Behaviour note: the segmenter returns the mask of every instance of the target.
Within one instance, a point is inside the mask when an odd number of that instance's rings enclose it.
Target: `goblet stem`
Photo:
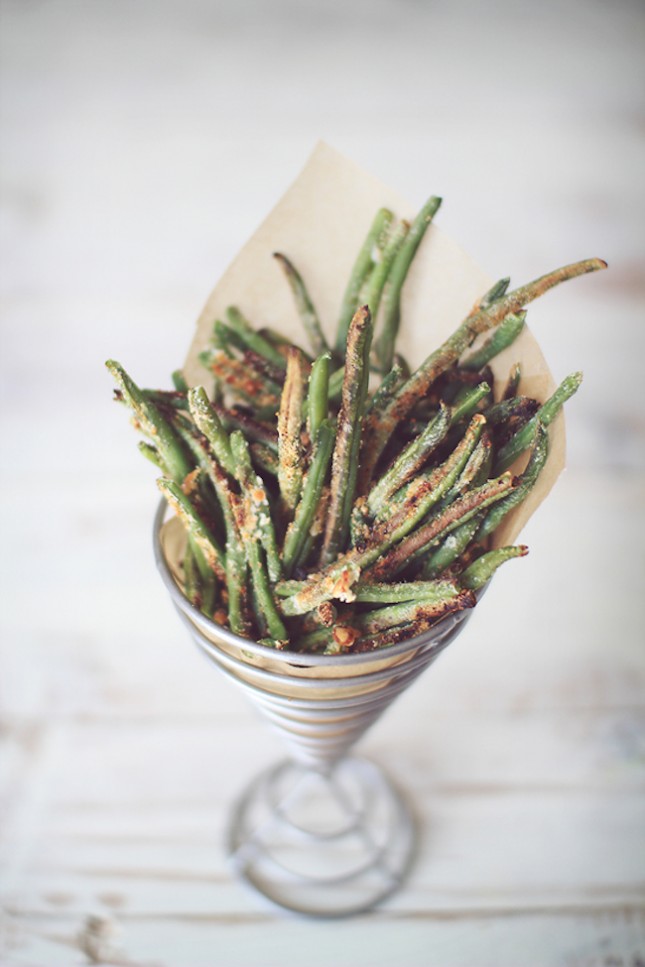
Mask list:
[[[345,757],[326,770],[310,769],[288,760],[277,765],[255,779],[235,805],[228,835],[228,853],[239,876],[268,898],[286,908],[317,917],[349,916],[369,909],[399,887],[409,869],[414,854],[415,826],[404,800],[377,766],[363,759]]]

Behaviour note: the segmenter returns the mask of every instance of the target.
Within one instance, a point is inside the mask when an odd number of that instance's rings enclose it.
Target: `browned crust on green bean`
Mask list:
[[[303,423],[303,406],[306,394],[308,365],[302,353],[295,347],[291,347],[288,352],[286,375],[278,415],[278,478],[281,494],[285,507],[291,512],[295,509],[300,493],[304,474],[301,430]]]
[[[363,579],[372,582],[387,580],[405,566],[414,554],[429,544],[437,537],[479,509],[482,505],[501,498],[517,485],[517,480],[508,472],[500,477],[490,481],[481,487],[466,493],[452,502],[434,517],[380,557],[378,561],[364,573]]]
[[[401,387],[391,402],[379,416],[370,432],[364,435],[359,493],[364,493],[368,486],[373,471],[386,443],[398,425],[410,412],[419,400],[427,394],[434,381],[456,362],[475,337],[499,324],[509,313],[514,313],[561,282],[606,267],[606,263],[599,259],[590,259],[562,267],[508,293],[485,308],[476,307],[460,326],[439,348],[429,355],[424,362]]]
[[[348,331],[346,357],[340,409],[338,416],[336,438],[332,459],[331,482],[330,487],[331,495],[321,555],[321,563],[325,564],[333,560],[346,543],[349,530],[349,521],[355,493],[359,458],[362,415],[366,397],[369,374],[369,358],[372,330],[370,309],[365,305],[356,310]]]

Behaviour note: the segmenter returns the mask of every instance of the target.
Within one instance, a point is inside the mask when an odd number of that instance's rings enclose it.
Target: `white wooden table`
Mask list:
[[[376,5],[206,4],[4,2],[2,11],[2,515],[3,555],[0,660],[0,964],[4,967],[58,967],[92,962],[169,967],[281,965],[492,967],[635,967],[645,962],[644,502],[642,140],[639,118],[641,8],[634,5],[459,3],[440,9],[388,0]],[[258,769],[283,755],[279,744],[238,692],[198,655],[177,622],[152,564],[153,471],[140,462],[127,421],[109,403],[111,388],[101,362],[114,355],[149,384],[162,384],[185,352],[199,308],[218,274],[296,173],[320,135],[419,203],[430,190],[446,196],[442,225],[492,273],[524,280],[562,262],[592,255],[608,258],[612,271],[548,297],[530,316],[556,376],[582,367],[586,386],[569,408],[569,469],[524,534],[532,555],[501,573],[462,636],[394,705],[360,745],[361,752],[386,766],[413,802],[422,831],[416,862],[405,888],[371,915],[330,923],[288,917],[239,885],[226,866],[222,840],[231,801]]]

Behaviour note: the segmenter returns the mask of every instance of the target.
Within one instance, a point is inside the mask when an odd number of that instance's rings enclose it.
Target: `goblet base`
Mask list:
[[[235,805],[228,833],[228,852],[237,874],[270,900],[290,910],[316,917],[343,917],[366,911],[398,889],[411,865],[416,839],[414,820],[406,804],[379,767],[361,758],[345,757],[325,769],[313,769],[287,759],[256,777]]]

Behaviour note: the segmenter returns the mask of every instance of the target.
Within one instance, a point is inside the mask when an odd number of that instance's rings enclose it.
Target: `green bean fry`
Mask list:
[[[483,294],[450,336],[413,371],[394,349],[402,320],[401,295],[414,257],[442,201],[433,195],[412,221],[398,221],[388,208],[377,212],[347,280],[334,336],[330,321],[319,317],[294,258],[273,253],[290,287],[312,356],[274,329],[254,325],[237,306],[229,306],[224,319],[213,319],[212,341],[199,355],[212,387],[189,386],[182,370],[174,370],[170,390],[141,389],[117,361],[105,364],[116,382],[115,399],[130,410],[142,453],[161,475],[157,486],[186,531],[180,573],[184,593],[194,608],[241,637],[287,651],[348,654],[389,647],[425,633],[445,617],[475,606],[478,593],[504,562],[528,553],[524,545],[497,546],[498,528],[532,490],[549,457],[549,426],[581,385],[582,373],[568,375],[546,401],[526,393],[521,364],[506,365],[504,381],[496,383],[490,363],[522,338],[529,303],[563,281],[607,267],[601,259],[589,259],[559,268],[513,290],[505,277]]]

